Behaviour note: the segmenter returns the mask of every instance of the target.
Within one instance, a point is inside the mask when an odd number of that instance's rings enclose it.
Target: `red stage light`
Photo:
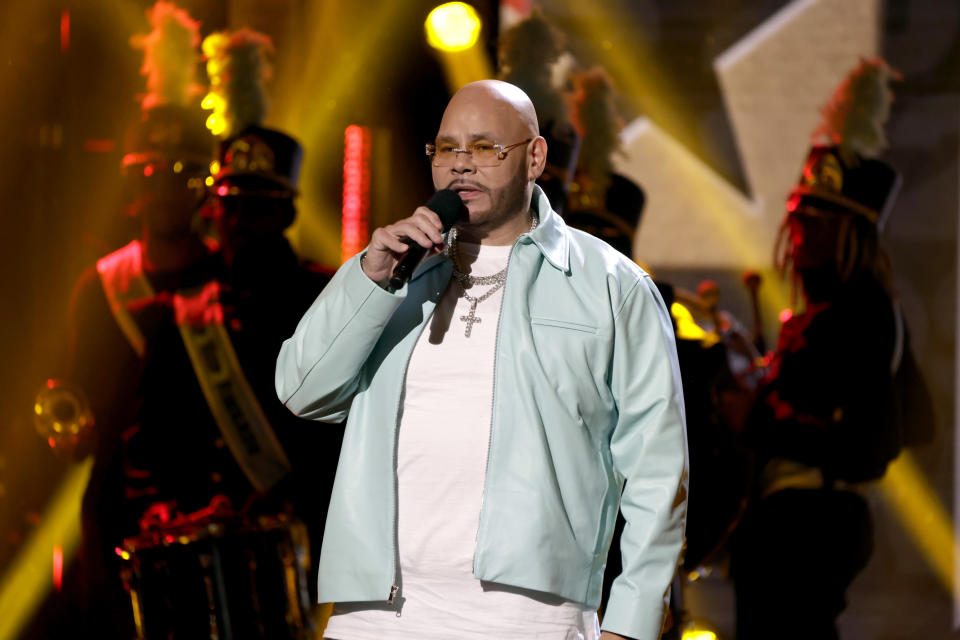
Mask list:
[[[60,25],[60,46],[61,52],[65,52],[69,49],[70,43],[70,10],[63,10],[61,14]]]
[[[345,133],[341,246],[341,262],[344,262],[364,248],[369,238],[370,176],[369,164],[370,160],[371,136],[369,128],[356,125],[351,125],[346,128]]]
[[[151,165],[146,165],[143,170],[143,173],[145,177],[150,177],[154,172],[154,167]]]
[[[89,139],[84,142],[83,147],[85,151],[96,153],[106,153],[113,152],[116,146],[115,141],[110,139]]]
[[[62,589],[63,565],[63,551],[61,545],[54,545],[53,550],[53,587],[59,593]]]

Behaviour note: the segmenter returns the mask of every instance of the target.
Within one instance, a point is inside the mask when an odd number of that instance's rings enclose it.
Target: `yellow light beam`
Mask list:
[[[483,48],[476,45],[469,49],[461,51],[438,51],[438,57],[441,64],[449,92],[453,93],[470,82],[492,78],[493,74],[492,66]]]
[[[478,42],[482,27],[482,23],[479,16],[473,7],[462,2],[451,2],[436,7],[429,13],[424,25],[428,43],[437,51],[449,91],[453,93],[470,82],[491,78],[493,74],[492,66],[485,52]]]
[[[582,40],[595,60],[604,66],[628,101],[637,109],[667,131],[688,149],[696,150],[700,144],[688,133],[691,127],[686,123],[695,122],[695,115],[690,112],[670,76],[665,73],[666,66],[659,63],[656,53],[648,43],[644,25],[623,18],[636,14],[628,7],[626,0],[565,0],[571,15],[590,16],[579,21],[589,36]]]
[[[743,267],[764,268],[772,263],[772,251],[756,230],[762,226],[759,209],[747,195],[741,193],[703,162],[695,153],[700,144],[688,135],[693,117],[670,77],[663,73],[663,65],[657,64],[657,57],[646,41],[643,26],[621,18],[631,13],[623,9],[611,9],[610,5],[600,0],[567,0],[570,10],[592,18],[585,24],[588,37],[584,39],[593,57],[607,69],[628,101],[646,117],[640,119],[665,153],[657,164],[668,166],[672,172],[683,171],[685,183],[684,195],[694,203],[693,207],[708,223],[709,229],[719,235]],[[778,282],[766,282],[760,300],[766,315],[771,318],[790,303],[787,289]],[[654,194],[650,192],[648,207],[653,205]],[[637,176],[638,182],[644,184],[643,176]]]
[[[391,49],[391,41],[402,36],[393,28],[407,9],[406,3],[380,0],[364,10],[365,21],[362,29],[347,29],[348,10],[337,3],[308,3],[305,24],[297,27],[294,51],[301,51],[304,59],[289,76],[279,79],[274,92],[275,108],[271,121],[300,138],[308,149],[316,150],[306,154],[302,172],[300,214],[288,234],[298,252],[330,265],[338,264],[340,253],[339,227],[341,207],[328,198],[318,180],[306,179],[317,174],[316,166],[321,163],[341,163],[341,154],[321,151],[340,148],[343,131],[339,126],[341,113],[347,102],[346,97],[362,93],[364,84],[381,81],[388,65],[400,60],[383,60],[382,51]]]
[[[13,562],[0,585],[0,640],[14,640],[52,587],[53,565],[52,549],[57,545],[62,545],[64,567],[75,554],[80,542],[80,506],[83,493],[88,481],[93,460],[91,458],[70,469],[51,500],[39,527],[35,530]]]
[[[952,594],[954,585],[953,566],[955,550],[954,532],[950,517],[928,484],[912,455],[906,450],[890,465],[885,476],[879,485],[882,498],[891,507],[901,524],[913,540],[943,586]]]

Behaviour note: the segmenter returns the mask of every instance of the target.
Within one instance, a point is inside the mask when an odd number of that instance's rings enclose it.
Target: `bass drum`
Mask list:
[[[250,520],[220,520],[156,529],[125,541],[123,579],[129,593],[139,638],[147,640],[159,639],[206,638],[219,640],[262,639],[301,639],[311,637],[312,629],[307,582],[309,555],[306,526],[285,516],[268,516]]]

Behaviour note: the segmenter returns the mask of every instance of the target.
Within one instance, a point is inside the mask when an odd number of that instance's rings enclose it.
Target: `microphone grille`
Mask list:
[[[443,225],[443,231],[446,232],[463,216],[467,213],[466,208],[462,200],[456,192],[448,189],[440,189],[429,200],[425,206],[436,213],[439,217]]]

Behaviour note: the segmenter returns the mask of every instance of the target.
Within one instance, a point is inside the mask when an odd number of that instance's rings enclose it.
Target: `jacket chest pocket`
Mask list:
[[[528,370],[542,421],[553,429],[590,429],[604,426],[607,422],[603,417],[609,406],[609,393],[607,382],[610,348],[609,334],[601,327],[590,323],[590,318],[563,319],[531,315],[530,322],[533,347],[528,358],[524,358],[524,369]]]
[[[557,319],[539,316],[531,316],[531,325],[536,329],[536,327],[545,327],[560,330],[565,330],[578,332],[595,335],[598,333],[598,328],[594,325],[561,319]],[[558,331],[557,336],[563,338],[563,333]]]
[[[541,375],[558,393],[565,403],[572,403],[582,408],[585,401],[596,398],[597,388],[605,378],[607,343],[599,327],[587,321],[552,318],[541,316],[532,316],[530,322],[533,342]]]

